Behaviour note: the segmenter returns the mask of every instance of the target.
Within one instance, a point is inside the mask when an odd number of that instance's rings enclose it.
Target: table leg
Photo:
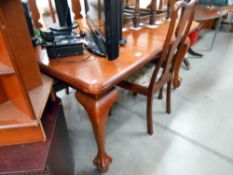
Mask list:
[[[182,46],[181,46],[179,51],[177,57],[175,65],[175,67],[173,81],[173,86],[174,88],[178,88],[180,86],[182,79],[179,74],[180,70],[180,68],[184,59],[185,55],[186,54],[190,44],[189,45],[190,41],[189,38],[187,38]]]
[[[105,127],[109,112],[114,102],[116,101],[117,97],[117,91],[118,90],[114,89],[102,97],[96,97],[96,98],[89,96],[86,95],[82,93],[76,92],[76,98],[83,106],[86,110],[89,116],[92,126],[95,137],[97,143],[98,151],[97,155],[93,161],[93,162],[101,172],[105,172],[108,171],[109,166],[112,162],[112,158],[106,153],[105,146]]]
[[[220,16],[218,20],[214,34],[210,47],[208,51],[211,51],[213,48],[216,37],[218,32],[220,28],[223,17],[224,16]]]
[[[233,31],[233,24],[232,26],[233,22],[233,12],[230,12],[230,23],[232,33]]]
[[[40,16],[40,15],[36,1],[37,0],[30,0],[28,1],[30,9],[32,14],[32,18],[34,26],[36,29],[41,28],[44,26],[39,22]]]
[[[199,53],[195,51],[190,47],[189,46],[188,52],[190,55],[198,57],[203,57],[203,54]]]

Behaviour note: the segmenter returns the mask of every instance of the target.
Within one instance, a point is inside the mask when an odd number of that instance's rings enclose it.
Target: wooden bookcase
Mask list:
[[[30,142],[45,141],[46,139],[41,121],[41,117],[49,95],[50,93],[53,81],[45,75],[41,75],[37,62],[36,55],[31,40],[20,0],[0,0],[0,139],[0,146],[7,145]]]

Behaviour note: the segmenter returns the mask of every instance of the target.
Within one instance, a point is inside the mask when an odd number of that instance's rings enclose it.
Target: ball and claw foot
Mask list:
[[[180,87],[182,80],[182,78],[177,78],[179,79],[174,79],[173,82],[173,87],[176,88]]]
[[[110,164],[112,163],[112,158],[106,154],[102,155],[97,155],[95,159],[93,161],[94,164],[98,169],[99,170],[102,172],[107,172]]]

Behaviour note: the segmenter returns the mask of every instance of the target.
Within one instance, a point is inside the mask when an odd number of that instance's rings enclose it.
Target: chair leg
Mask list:
[[[188,59],[186,57],[183,61],[185,65],[187,70],[190,70],[190,63]]]
[[[68,85],[65,89],[66,96],[67,95],[69,95],[69,87]]]
[[[153,95],[148,95],[147,98],[147,133],[150,135],[154,134],[153,133],[153,124],[152,113],[153,99]]]
[[[163,97],[163,87],[162,87],[159,92],[159,94],[158,99],[162,99]]]
[[[166,111],[169,115],[171,112],[171,79],[167,84],[167,91],[166,106]]]
[[[109,117],[111,117],[112,113],[112,107],[109,111]]]

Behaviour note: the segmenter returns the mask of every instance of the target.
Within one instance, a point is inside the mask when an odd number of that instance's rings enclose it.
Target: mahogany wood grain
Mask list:
[[[221,7],[217,6],[211,7],[208,5],[202,5],[198,4],[195,12],[195,17],[193,18],[197,21],[205,21],[215,19],[225,15],[229,12],[229,8],[227,7]]]
[[[53,80],[45,75],[42,75],[43,85],[36,88],[30,91],[29,92],[29,97],[32,104],[36,119],[34,118],[30,118],[28,113],[23,112],[21,106],[16,106],[10,101],[5,102],[5,103],[0,105],[0,115],[1,113],[0,122],[0,138],[5,138],[0,140],[0,146],[5,145],[23,143],[31,142],[44,141],[45,139],[43,128],[40,121],[46,104],[53,84]],[[23,104],[23,99],[19,103]],[[16,88],[15,92],[18,89]]]
[[[0,107],[0,112],[1,116],[0,121],[0,130],[6,129],[19,128],[33,126],[37,126],[38,124],[37,120],[35,120],[32,118],[30,118],[28,114],[23,112],[22,109],[21,109],[15,105],[15,104],[8,100],[7,102],[1,104]]]
[[[116,97],[115,92],[106,93],[121,81],[146,64],[153,60],[162,50],[169,24],[168,21],[156,28],[150,28],[145,25],[139,30],[130,30],[130,27],[123,33],[123,37],[127,40],[127,44],[121,47],[119,56],[115,61],[110,61],[105,58],[99,57],[85,51],[83,55],[78,56],[66,57],[59,59],[49,59],[45,50],[38,47],[35,50],[41,70],[47,74],[55,78],[64,82],[77,90],[76,97],[79,102],[85,107],[89,115],[98,146],[98,151],[97,156],[94,162],[100,170],[107,171],[108,167],[111,162],[111,158],[106,154],[104,141],[105,133],[104,135],[105,130],[106,116],[110,108]],[[78,20],[82,30],[89,31],[85,19]],[[190,32],[196,29],[199,25],[199,23],[193,22]],[[99,110],[104,113],[100,114]],[[102,109],[105,105],[106,109]]]
[[[1,79],[0,80],[0,104],[1,104],[6,101],[7,101],[7,97],[5,93],[5,91],[3,87],[3,85]]]
[[[105,146],[105,128],[108,115],[113,103],[116,101],[117,97],[117,93],[116,89],[113,89],[106,95],[102,97],[98,97],[97,99],[94,99],[84,94],[77,91],[76,94],[76,98],[82,105],[86,110],[90,119],[93,129],[98,148],[98,152],[93,162],[97,167],[100,171],[105,172],[107,171],[112,161],[112,158],[106,153]]]
[[[187,52],[190,46],[190,42],[189,38],[187,38],[184,43],[180,46],[180,50],[177,56],[180,59],[177,59],[175,67],[176,70],[180,70],[180,68],[184,60],[185,56],[185,55]],[[181,76],[179,74],[180,72],[179,71],[175,71],[174,74],[173,83],[173,87],[176,88],[180,87],[182,80]]]
[[[180,58],[184,58],[183,52],[182,48],[190,30],[191,25],[193,20],[195,7],[195,0],[193,0],[188,3],[184,1],[178,1],[173,7],[168,32],[167,32],[162,51],[159,57],[155,57],[156,61],[150,76],[151,78],[147,81],[148,85],[138,83],[133,81],[129,81],[128,79],[124,80],[117,85],[121,87],[130,91],[134,93],[138,93],[147,97],[147,115],[146,113],[147,121],[147,133],[151,135],[153,134],[153,115],[152,111],[153,103],[153,95],[159,91],[160,91],[160,97],[162,97],[162,92],[163,88],[167,83],[167,88],[166,109],[167,113],[171,113],[171,83],[174,73],[175,67],[180,65],[182,61]],[[162,70],[162,74],[160,76],[160,70]],[[142,76],[141,74],[136,76]],[[181,13],[179,18],[179,13]],[[178,62],[177,61],[178,57],[179,59]],[[147,77],[142,78],[146,79]],[[179,53],[182,52],[182,54]]]
[[[44,26],[39,22],[40,16],[40,15],[37,5],[36,0],[28,0],[29,5],[31,13],[32,13],[32,16],[34,27],[38,29],[38,28],[42,28]]]
[[[227,15],[228,13],[232,11],[233,7],[233,3],[232,5],[225,6],[223,7],[215,6],[203,5],[199,4],[196,10],[194,19],[197,21],[203,23],[202,28],[205,28],[212,29],[215,23],[215,19],[219,18],[219,17]]]
[[[53,80],[47,76],[43,74],[41,74],[42,80],[42,85],[35,88],[28,92],[30,100],[32,104],[32,106],[34,110],[36,119],[39,120],[41,119],[44,109],[50,95],[51,90],[53,85]]]
[[[28,95],[23,86],[23,83],[18,79],[17,75],[12,75],[8,76],[5,76],[0,78],[3,84],[3,87],[5,91],[5,93],[8,98],[8,100],[12,102],[12,105],[14,105],[22,112],[17,115],[17,113],[13,113],[12,116],[14,119],[15,117],[17,118],[22,115],[22,113],[24,113],[24,115],[23,116],[28,118],[31,119],[35,119],[35,115]],[[11,115],[10,110],[11,109],[7,110],[2,110],[0,111],[1,115],[1,119],[8,118],[9,115]],[[0,121],[0,129],[2,124]],[[11,120],[12,122],[15,120]],[[8,101],[4,102],[7,103],[7,102]]]
[[[100,94],[105,92],[109,89],[134,72],[153,59],[155,55],[160,53],[162,49],[165,39],[166,34],[168,27],[169,22],[167,22],[154,29],[142,25],[142,29],[138,30],[133,30],[127,29],[127,31],[123,32],[123,36],[127,41],[127,45],[120,47],[120,54],[118,58],[114,61],[110,61],[105,58],[99,57],[91,54],[85,50],[84,55],[79,56],[67,57],[60,59],[49,59],[45,50],[37,46],[36,51],[41,70],[46,73],[60,80],[61,80],[75,88],[90,94]],[[81,29],[85,30],[87,27],[84,19],[77,21],[84,27]],[[196,29],[199,25],[199,23],[193,22],[190,32]]]
[[[12,68],[12,64],[10,60],[9,55],[7,51],[6,44],[5,46],[4,39],[1,31],[0,34],[0,64],[2,64],[8,66],[10,68]]]
[[[17,72],[20,72],[21,76],[22,76],[23,82],[27,90],[30,90],[40,85],[41,85],[42,81],[40,75],[39,69],[36,60],[35,53],[33,52],[33,48],[25,17],[24,15],[22,6],[20,1],[10,0],[5,1],[0,1],[0,21],[2,26],[0,30],[2,32],[4,43],[8,52],[9,56],[14,67],[18,67],[18,70],[14,70]]]
[[[0,146],[12,145],[26,143],[40,142],[43,141],[43,143],[46,139],[43,128],[41,122],[39,122],[38,126],[26,127],[10,129],[0,129],[0,135],[1,139],[0,142]]]
[[[0,82],[2,95],[0,95],[0,139],[1,137],[0,146],[5,145],[39,141],[44,141],[45,137],[42,125],[40,120],[52,86],[53,82],[50,78],[43,76],[43,80],[42,80],[34,51],[24,15],[22,5],[20,0],[10,0],[6,1],[0,1],[0,22],[1,26],[0,31],[0,71],[5,72],[0,74]]]

